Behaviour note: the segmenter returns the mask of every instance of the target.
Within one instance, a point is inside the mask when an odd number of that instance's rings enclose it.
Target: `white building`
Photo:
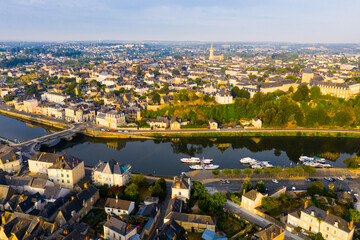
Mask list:
[[[174,179],[172,187],[172,198],[189,199],[190,199],[191,185],[191,178],[187,176],[184,173],[179,176],[175,176]]]
[[[44,101],[52,102],[60,104],[64,104],[67,98],[68,100],[70,97],[69,95],[65,95],[58,93],[50,92],[46,92],[41,95],[41,100]]]
[[[137,230],[136,227],[135,227],[130,224],[128,224],[115,217],[110,217],[104,225],[104,238],[108,240],[119,240],[119,239],[123,240],[127,240],[137,234]]]
[[[107,127],[112,128],[117,128],[121,126],[126,124],[125,115],[124,113],[114,110],[108,112],[107,113],[99,112],[98,113],[96,117],[96,124]]]
[[[233,97],[230,93],[226,93],[226,92],[224,93],[220,93],[216,94],[215,98],[215,102],[219,104],[231,104],[233,101]]]
[[[104,206],[105,210],[105,212],[109,215],[113,214],[119,216],[124,215],[128,215],[132,213],[135,207],[135,202],[131,201],[124,200],[118,199],[117,195],[116,198],[117,199],[112,198],[108,198]]]
[[[108,162],[101,162],[97,165],[93,171],[92,175],[92,179],[94,184],[102,185],[106,184],[110,186],[124,186],[130,181],[131,177],[131,165],[121,165],[117,162],[115,160],[111,160]]]

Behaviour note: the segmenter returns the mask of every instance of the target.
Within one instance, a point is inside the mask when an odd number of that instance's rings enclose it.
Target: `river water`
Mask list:
[[[63,140],[54,148],[49,148],[43,147],[42,150],[52,152],[64,153],[76,156],[84,160],[86,165],[95,166],[99,160],[106,161],[114,159],[122,163],[127,163],[133,165],[133,171],[146,174],[167,175],[175,175],[189,170],[188,165],[180,163],[180,158],[192,156],[210,158],[214,159],[214,164],[220,165],[220,168],[245,168],[239,163],[239,159],[245,157],[252,157],[258,160],[267,161],[274,165],[285,167],[292,167],[296,165],[298,159],[301,155],[325,157],[332,166],[337,167],[345,167],[342,160],[360,152],[360,139],[348,138],[327,138],[305,137],[242,137],[220,138],[181,138],[146,140],[141,141],[137,140],[123,140],[103,139],[88,137],[80,134],[76,136],[70,141]],[[0,115],[0,136],[12,139],[27,139],[48,133],[48,131],[41,127],[33,128],[18,120],[6,117]]]

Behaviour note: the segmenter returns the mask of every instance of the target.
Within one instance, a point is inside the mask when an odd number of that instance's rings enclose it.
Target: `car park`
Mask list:
[[[293,186],[292,189],[292,191],[296,191],[296,187]]]

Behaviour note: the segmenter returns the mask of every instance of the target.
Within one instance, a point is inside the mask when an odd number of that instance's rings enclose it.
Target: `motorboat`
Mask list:
[[[241,164],[251,164],[257,162],[257,160],[249,157],[244,157],[246,158],[241,158],[240,161]]]
[[[200,158],[192,157],[190,158],[182,158],[179,160],[183,163],[200,163]]]
[[[195,170],[211,170],[219,168],[219,165],[209,164],[203,164],[201,165],[195,165],[189,166],[190,169]]]

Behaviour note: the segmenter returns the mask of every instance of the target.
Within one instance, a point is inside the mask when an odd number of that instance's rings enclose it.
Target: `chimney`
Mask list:
[[[86,183],[88,182],[84,183],[84,188],[87,189],[88,189],[88,183]]]
[[[284,232],[283,231],[283,227],[280,228],[280,233]]]
[[[110,218],[110,215],[107,215],[107,220],[111,219]]]
[[[116,195],[116,203],[118,203],[118,195]]]
[[[71,196],[71,200],[74,200],[74,196]]]
[[[243,190],[243,196],[246,192],[246,189]]]
[[[306,200],[304,205],[304,209],[306,209],[308,206],[308,200]]]
[[[334,225],[337,229],[339,225],[338,226],[338,222],[339,221],[335,220]]]
[[[271,236],[270,239],[274,239],[274,232],[271,232]]]
[[[84,205],[84,208],[86,203],[84,199],[83,201],[83,207]]]
[[[328,211],[327,209],[326,214],[329,215],[329,210]]]
[[[90,240],[90,237],[88,236],[86,236],[86,240]]]
[[[17,155],[13,154],[13,161],[16,161],[16,156]]]
[[[63,232],[63,233],[66,237],[69,233],[69,232],[66,228]]]
[[[158,236],[158,229],[156,229],[156,233]]]
[[[349,228],[350,230],[355,226],[353,224],[354,222],[355,221],[351,220]]]
[[[6,220],[5,215],[2,215],[1,220],[2,220],[2,224],[5,224],[6,222]]]
[[[309,215],[314,216],[315,216],[315,211],[313,210],[311,210],[311,214]]]

